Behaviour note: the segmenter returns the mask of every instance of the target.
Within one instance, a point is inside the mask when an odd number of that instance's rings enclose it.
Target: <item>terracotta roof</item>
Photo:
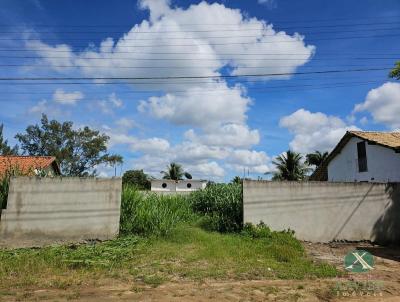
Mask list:
[[[400,132],[383,132],[361,131],[350,131],[348,132],[354,136],[355,136],[368,141],[377,143],[377,144],[391,148],[400,148]]]
[[[33,174],[35,169],[44,169],[50,166],[53,166],[53,168],[57,174],[60,174],[60,170],[55,157],[49,156],[0,156],[0,175],[2,175],[10,168],[17,168],[25,174]]]
[[[310,177],[310,180],[324,181],[328,181],[328,173],[327,168],[330,162],[342,149],[352,137],[356,137],[381,146],[395,150],[396,152],[400,152],[400,132],[388,132],[366,131],[347,131],[346,133],[329,155],[326,160],[322,163]]]

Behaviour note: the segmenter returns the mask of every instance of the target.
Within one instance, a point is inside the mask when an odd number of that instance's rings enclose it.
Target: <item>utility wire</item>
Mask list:
[[[10,32],[0,31],[0,34],[82,34],[125,34],[124,32],[118,31],[96,31],[98,32],[90,31],[91,32],[85,31],[61,31],[52,32],[54,31],[43,32],[35,31],[29,32],[25,31],[15,32]],[[301,32],[302,35],[320,34],[343,33],[349,33],[370,31],[395,30],[399,30],[399,27],[389,27],[389,28],[359,29],[348,30],[332,31],[321,31]],[[265,37],[271,37],[276,35],[280,30],[276,29],[272,29],[277,33],[273,34],[249,35],[240,35],[218,36],[208,36],[202,37],[208,39],[239,38],[244,38],[248,37],[253,38],[262,36]],[[142,33],[151,34],[164,34],[168,32],[158,31],[147,32],[137,31],[129,31],[129,33],[134,34],[144,34]],[[176,39],[193,39],[193,37],[169,37],[167,38],[172,40]],[[249,30],[252,31],[258,30],[261,31],[270,30],[267,28],[259,27],[261,28]],[[136,38],[133,40],[152,40],[155,38]],[[248,31],[248,29],[232,29],[231,31]],[[212,31],[206,31],[213,33],[221,31],[217,29]],[[187,33],[184,31],[176,31],[176,33]]]
[[[289,35],[288,40],[266,41],[237,42],[213,43],[207,43],[185,44],[165,44],[143,45],[139,45],[133,44],[129,45],[125,45],[125,47],[144,48],[148,47],[152,48],[157,47],[188,47],[209,46],[232,45],[247,45],[251,44],[255,45],[259,44],[284,43],[292,43],[303,42],[304,40],[296,37],[294,38]],[[335,40],[357,39],[372,38],[378,38],[395,37],[400,36],[400,34],[389,34],[385,35],[378,35],[356,36],[342,37],[320,38],[307,38],[307,40],[312,40],[308,43],[312,43],[316,41]],[[2,38],[0,41],[29,41],[42,41],[42,39],[35,39],[25,38],[27,39],[19,38]],[[62,39],[64,41],[87,41],[87,39]],[[59,41],[60,39],[46,39],[46,41]],[[135,41],[135,39],[124,39],[126,41],[130,40]],[[262,38],[262,36],[259,37]]]
[[[146,80],[161,79],[165,80],[174,79],[219,79],[247,77],[260,77],[283,76],[301,75],[312,74],[323,74],[338,73],[357,72],[380,71],[386,70],[390,70],[390,68],[366,68],[364,69],[354,69],[332,70],[313,71],[307,72],[294,72],[274,73],[252,74],[230,75],[217,75],[195,76],[173,76],[151,77],[0,77],[0,81],[36,81],[49,80],[53,81],[80,80],[92,80],[96,81],[113,80]]]
[[[211,32],[226,32],[249,31],[257,31],[265,29],[274,24],[270,23],[259,23],[260,25],[256,27],[241,28],[227,29],[222,29],[214,28],[206,30],[170,30],[166,31],[164,30],[155,32],[153,31],[137,31],[134,33],[143,34],[168,33],[188,33]],[[352,26],[361,26],[392,25],[394,24],[399,25],[399,20],[394,22],[384,22],[362,23],[333,24],[327,25],[318,25],[318,28],[330,28]],[[287,27],[283,27],[279,26],[279,30],[284,30],[293,29],[298,30],[300,27],[301,29],[308,28],[315,29],[316,25],[309,26],[305,26],[297,25],[298,26]],[[18,33],[29,33],[29,31],[12,31],[4,32],[2,33],[11,33],[9,34]],[[245,26],[249,23],[241,23],[239,24],[234,24],[228,25],[237,27],[241,26]],[[106,31],[91,31],[91,33],[103,33]],[[43,32],[31,31],[32,34],[39,33],[45,33]],[[176,24],[175,28],[178,27],[184,26],[186,25]],[[107,33],[121,33],[121,31],[111,32],[107,31]],[[132,25],[128,25],[133,28],[136,24]],[[217,26],[223,26],[223,24]],[[78,26],[80,28],[84,26]],[[112,27],[111,25],[106,27]],[[140,29],[137,26],[136,29]],[[48,33],[52,33],[50,30]]]

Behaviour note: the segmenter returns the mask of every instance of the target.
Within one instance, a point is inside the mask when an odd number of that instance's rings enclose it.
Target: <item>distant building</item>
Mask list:
[[[171,193],[180,192],[180,193],[196,191],[197,190],[206,188],[207,181],[203,180],[177,180],[179,181],[164,179],[152,179],[151,182],[151,191],[163,193]]]
[[[30,176],[41,175],[52,176],[61,175],[60,169],[55,157],[47,156],[0,156],[0,178],[8,171],[6,170],[14,169],[20,172],[24,175]]]
[[[310,180],[314,180],[338,182],[400,182],[400,132],[384,132],[348,131],[329,155],[326,161],[311,175]]]

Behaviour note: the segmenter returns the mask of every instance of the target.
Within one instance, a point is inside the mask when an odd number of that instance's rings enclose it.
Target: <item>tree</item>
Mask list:
[[[235,176],[231,181],[232,184],[240,184],[242,183],[242,179],[238,176]]]
[[[398,80],[400,80],[400,61],[398,61],[395,66],[391,71],[389,74],[389,77],[394,78]]]
[[[192,179],[192,175],[187,172],[184,172],[182,167],[180,164],[172,162],[167,167],[167,171],[162,171],[159,173],[163,174],[163,179],[182,180],[184,175],[187,179]]]
[[[122,183],[124,186],[127,185],[131,185],[136,187],[141,190],[150,190],[151,188],[151,183],[148,175],[143,172],[143,170],[128,170],[123,174],[122,179]]]
[[[325,161],[329,154],[328,152],[323,152],[323,153],[319,151],[315,151],[314,153],[310,153],[306,155],[306,159],[305,163],[308,165],[312,166],[313,165],[317,167],[317,168]]]
[[[122,157],[118,155],[110,155],[107,151],[108,136],[86,126],[82,129],[73,129],[73,122],[65,122],[61,123],[55,120],[48,121],[47,115],[43,114],[41,120],[41,124],[31,125],[26,128],[26,133],[20,133],[15,136],[19,141],[24,154],[36,156],[55,156],[60,166],[62,174],[68,176],[83,176],[96,175],[96,167],[101,164],[111,164],[122,163]]]
[[[0,127],[0,155],[16,155],[18,152],[18,146],[11,147],[8,145],[8,141],[4,139],[3,134],[3,124],[1,124]]]
[[[301,154],[288,150],[286,153],[279,156],[273,162],[277,169],[272,179],[275,180],[281,180],[294,181],[303,180],[306,176],[306,175],[309,170],[302,162],[302,158]]]

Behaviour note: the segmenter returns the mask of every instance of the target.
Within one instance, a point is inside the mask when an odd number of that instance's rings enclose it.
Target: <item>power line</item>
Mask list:
[[[166,33],[181,33],[188,32],[186,33],[213,32],[217,32],[221,31],[225,32],[240,31],[257,31],[265,29],[274,24],[270,23],[259,23],[260,26],[254,27],[243,28],[225,29],[220,29],[216,28],[205,30],[172,30],[164,31],[166,30],[156,32],[152,31],[137,31],[134,33],[143,34]],[[338,24],[322,25],[318,25],[319,28],[330,28],[352,26],[366,26],[387,25],[400,24],[396,21],[394,22],[384,22],[362,23],[352,23]],[[298,26],[286,27],[279,27],[279,30],[286,30],[303,28],[315,28],[315,25],[310,26],[306,26],[296,25]],[[248,23],[239,23],[237,24],[227,24],[211,25],[214,26],[233,26],[237,27],[244,26],[248,25]],[[173,28],[184,26],[205,26],[200,24],[192,25],[176,24]],[[9,31],[4,33],[29,33],[28,31]],[[104,33],[104,31],[91,31],[91,33]],[[109,33],[121,33],[121,31],[113,32],[106,31]],[[138,24],[132,24],[127,26],[133,27]],[[31,33],[39,33],[41,32],[33,31]],[[85,26],[75,26],[80,28]],[[112,26],[103,26],[106,27],[114,27]],[[53,33],[50,30],[49,33]]]
[[[219,56],[282,56],[309,56],[311,53],[218,53]],[[119,51],[101,51],[101,54],[118,54],[122,53],[131,54],[154,55],[184,55],[193,54],[193,52],[151,52],[123,51],[117,50]],[[4,48],[0,50],[0,52],[33,52],[44,51],[52,53],[70,53],[74,51],[70,50],[48,49],[41,48],[27,49],[22,49]],[[317,53],[318,56],[334,56],[363,55],[396,56],[399,54],[397,53],[362,53],[356,52],[358,53]],[[208,56],[213,54],[207,53],[196,53],[196,56],[201,56],[205,55]],[[90,49],[85,49],[82,51],[93,52],[96,50]],[[120,47],[118,45],[118,50]]]
[[[233,59],[215,58],[155,58],[143,58],[121,57],[91,57],[85,56],[83,57],[78,57],[78,59],[90,60],[113,61],[123,60],[138,61],[214,61],[218,62],[229,61]],[[235,61],[295,61],[299,61],[303,59],[309,59],[311,54],[309,56],[305,56],[301,58],[244,58],[236,59]],[[6,55],[4,56],[0,56],[0,59],[70,59],[69,57],[61,56],[10,56]],[[399,55],[394,57],[353,57],[343,58],[350,60],[395,60],[399,58]],[[312,58],[313,61],[327,61],[332,60],[336,61],[336,58]]]
[[[0,34],[82,34],[125,34],[124,32],[118,31],[65,31],[55,31],[57,32],[50,31],[44,32],[34,31],[30,32],[26,31],[17,31],[13,32],[7,31],[0,31]],[[320,31],[302,32],[301,35],[316,34],[344,33],[350,33],[357,32],[391,30],[399,30],[399,27],[391,27],[387,28],[361,29],[348,30],[332,31]],[[214,39],[233,38],[260,37],[260,35],[237,35],[239,36],[232,35],[227,36],[207,36],[202,38]],[[263,31],[269,29],[261,27],[256,29],[239,29],[223,30],[203,31],[213,33],[221,31],[256,31],[254,30]],[[129,31],[130,33],[135,34],[153,34],[168,33],[170,32],[156,31],[149,32],[137,31]],[[167,38],[172,40],[176,39],[193,39],[193,37],[169,37]],[[272,29],[277,33],[273,34],[262,34],[263,37],[275,36],[279,31],[278,29]],[[134,40],[153,40],[153,38],[135,38]],[[182,31],[171,32],[174,33],[186,33],[188,32]]]
[[[302,87],[317,86],[314,84],[303,84],[299,85],[278,85],[266,87],[258,88],[260,87],[252,87],[248,90],[255,91],[267,91],[270,89],[289,88],[298,87]],[[380,80],[374,80],[372,81],[357,81],[335,82],[329,82],[331,83],[316,85],[318,86],[323,85],[327,85],[360,84],[367,84],[381,82]],[[53,94],[55,91],[39,92],[35,91],[25,92],[10,92],[6,91],[2,93],[17,95],[44,95]],[[132,91],[126,90],[120,91],[112,91],[119,95],[128,94],[139,94],[150,93],[154,94],[155,90],[136,90]],[[187,90],[169,90],[169,89],[165,92],[172,93],[187,93]],[[233,91],[234,86],[229,89],[214,89],[208,92],[223,91]],[[92,93],[91,91],[90,96],[104,95],[106,93]],[[74,93],[73,92],[64,92],[67,93]],[[162,90],[158,90],[161,92]]]
[[[265,89],[259,89],[253,88],[249,90],[254,92],[254,91],[258,93],[279,92],[302,91],[324,89],[341,88],[367,85],[379,83],[381,81],[372,81],[368,82],[364,82],[347,84],[338,84],[334,85],[330,84],[322,85],[300,85],[294,86],[296,85],[290,86],[296,89],[287,89],[288,87],[272,87]],[[190,95],[208,95],[213,94],[218,91],[224,91],[235,92],[235,90],[229,89],[221,90],[217,90],[207,91],[208,90],[191,92],[190,91]],[[187,91],[168,91],[165,93],[183,94],[187,94]],[[138,92],[137,94],[155,94],[155,91],[146,91],[144,92]],[[8,98],[0,98],[0,100],[7,101],[11,101],[15,102],[15,100],[10,100],[9,96]],[[49,99],[52,101],[62,101],[64,100],[58,99]],[[105,93],[100,96],[105,96],[109,95],[109,93]],[[128,95],[130,94],[118,93],[118,95]],[[135,94],[133,91],[132,94]]]
[[[294,38],[290,36],[287,38],[291,40],[266,41],[237,42],[213,43],[208,43],[186,44],[165,44],[143,45],[138,45],[134,44],[130,45],[125,45],[125,47],[144,48],[148,47],[152,48],[157,47],[187,47],[208,46],[231,45],[244,45],[253,44],[255,45],[260,44],[283,43],[294,43],[301,42],[305,41],[296,37]],[[389,34],[385,35],[374,35],[360,36],[338,37],[309,39],[311,43],[316,41],[335,40],[357,39],[370,38],[378,38],[395,37],[400,35],[400,34]],[[2,38],[0,41],[20,40],[21,41],[42,41],[42,39],[34,39],[26,38],[28,39],[18,38]],[[63,41],[87,41],[87,39],[63,39]],[[51,40],[55,41],[59,41],[61,39],[47,39],[46,42]],[[135,41],[135,39],[131,39],[129,40]],[[125,39],[126,42],[129,39]],[[259,37],[262,38],[262,36]]]
[[[312,71],[308,72],[294,72],[274,73],[252,74],[230,75],[217,75],[195,76],[173,76],[151,77],[0,77],[0,81],[38,81],[49,80],[53,81],[80,80],[92,80],[96,81],[113,80],[154,80],[161,79],[165,80],[174,79],[219,79],[247,77],[260,77],[283,76],[301,75],[312,74],[324,74],[335,73],[358,72],[377,71],[390,70],[390,68],[368,68],[364,69],[355,69],[333,70]]]
[[[123,69],[181,69],[204,68],[209,68],[220,69],[222,66],[203,66],[205,65],[197,66],[192,65],[188,66],[122,66],[92,65],[88,66],[80,65],[62,65],[24,64],[0,64],[0,67],[17,67],[22,68],[26,67],[45,68],[107,68],[108,70]],[[295,67],[292,65],[275,65],[253,66],[237,66],[235,65],[231,68],[250,69],[278,68]],[[366,67],[371,67],[370,65],[350,64],[344,64],[342,65],[334,64],[334,67],[357,67],[361,68]],[[332,64],[325,64],[323,65],[319,64],[316,66],[301,66],[301,68],[329,67],[332,67]],[[388,66],[384,68],[391,68],[391,66]],[[382,66],[376,66],[377,69]]]

